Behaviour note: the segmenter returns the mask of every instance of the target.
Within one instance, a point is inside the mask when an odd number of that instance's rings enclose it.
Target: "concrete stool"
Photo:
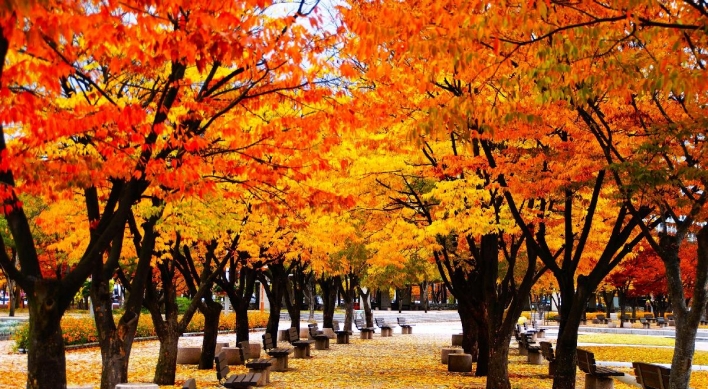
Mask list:
[[[332,328],[323,328],[322,330],[324,335],[325,335],[330,339],[335,339],[336,337],[336,335]]]
[[[272,365],[271,364],[270,370],[272,370],[278,372],[284,372],[288,371],[288,355],[286,354],[284,355],[280,355],[271,357],[271,361]]]
[[[278,333],[278,341],[289,342],[289,330],[279,330]]]
[[[310,349],[311,349],[309,344],[298,344],[294,345],[294,351],[293,358],[299,359],[304,358],[308,358],[312,355],[310,353]]]
[[[187,364],[189,365],[194,364],[198,364],[200,359],[201,353],[201,347],[195,346],[182,346],[178,347],[176,361],[177,364]]]
[[[342,331],[344,330],[340,331],[337,331],[336,334],[337,339],[336,342],[338,344],[349,344],[349,339],[350,333],[347,331]]]
[[[253,359],[260,358],[261,352],[261,344],[256,342],[244,341],[242,341],[240,345],[243,347],[245,346],[245,343],[248,343],[248,347],[247,354],[247,358]]]
[[[300,331],[299,338],[302,339],[314,340],[314,338],[310,336],[309,328],[305,327],[307,328],[301,328]]]
[[[527,362],[534,365],[542,365],[543,363],[543,359],[540,350],[533,350],[527,352]]]
[[[600,377],[594,376],[590,374],[585,374],[585,389],[614,389],[614,380],[610,377]]]
[[[441,363],[444,364],[448,364],[448,358],[450,354],[462,353],[463,349],[455,347],[445,347],[441,349]]]
[[[519,344],[519,348],[518,348],[520,357],[521,356],[528,356],[528,350],[523,344]]]
[[[463,334],[453,334],[451,340],[452,346],[462,346]]]
[[[329,339],[324,337],[322,338],[315,339],[315,349],[318,350],[326,350],[330,347],[328,347]]]
[[[222,349],[226,347],[226,348],[229,347],[229,342],[217,342],[215,348],[215,354],[213,355],[219,355],[219,353]]]
[[[448,372],[472,372],[472,357],[470,354],[460,353],[453,354],[448,354]]]
[[[227,365],[243,365],[244,361],[241,359],[240,352],[240,348],[236,347],[222,347],[221,351],[223,352]]]
[[[391,328],[387,327],[383,327],[385,328],[381,328],[381,337],[391,337],[393,332]]]

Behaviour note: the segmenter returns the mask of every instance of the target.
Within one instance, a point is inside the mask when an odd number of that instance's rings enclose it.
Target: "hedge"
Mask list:
[[[99,341],[94,319],[90,317],[76,317],[66,316],[62,318],[61,325],[65,345],[75,345],[95,342]],[[26,322],[17,327],[12,337],[15,343],[14,348],[16,352],[19,349],[26,349],[28,344],[29,328],[29,323]],[[150,315],[141,314],[138,323],[135,337],[148,337],[156,335]],[[266,326],[269,314],[267,312],[255,311],[248,311],[249,328],[261,328]],[[219,331],[225,331],[233,330],[235,326],[236,313],[232,313],[226,314],[221,314],[219,321]],[[185,332],[202,332],[204,327],[204,317],[201,313],[196,313],[190,322]],[[121,318],[115,315],[114,319],[116,322]]]

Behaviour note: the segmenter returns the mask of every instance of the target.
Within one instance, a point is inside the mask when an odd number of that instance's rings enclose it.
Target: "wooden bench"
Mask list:
[[[647,389],[669,389],[669,383],[670,369],[657,365],[640,362],[634,362],[632,363],[636,377],[637,383],[641,385],[642,388]]]
[[[403,334],[412,334],[412,327],[416,325],[414,324],[410,324],[406,322],[406,318],[400,317],[398,317],[397,320],[398,325],[401,327],[402,333]]]
[[[372,335],[375,331],[375,327],[366,327],[364,320],[360,319],[355,319],[355,324],[356,328],[360,331],[360,338],[363,339],[372,339]]]
[[[519,351],[519,355],[527,356],[530,348],[536,351],[540,351],[539,347],[533,339],[531,334],[525,333],[520,333],[520,336],[518,340]]]
[[[537,338],[545,338],[545,333],[546,329],[539,326],[536,320],[535,320],[533,321],[532,322],[532,328],[535,332],[536,331]]]
[[[523,330],[521,326],[521,325],[516,324],[517,330],[517,332],[523,336],[530,336],[532,341],[536,341],[537,333],[536,331],[527,327],[526,323],[523,324]]]
[[[335,332],[336,336],[336,343],[339,344],[349,344],[349,336],[352,335],[352,331],[342,330],[341,331],[339,323],[337,320],[333,320],[333,331]]]
[[[215,357],[215,364],[218,382],[223,386],[227,388],[250,388],[254,386],[257,386],[262,377],[261,373],[252,373],[228,376],[229,369],[222,352]]]
[[[196,384],[196,382],[194,378],[188,378],[183,384],[182,389],[197,389]]]
[[[311,351],[311,344],[315,342],[311,340],[300,340],[298,332],[295,327],[291,327],[288,331],[289,337],[289,342],[295,347],[294,354],[293,358],[307,358],[311,356],[310,349]]]
[[[540,348],[533,339],[531,334],[526,333],[521,335],[521,341],[519,344],[519,354],[527,356],[527,362],[538,365],[542,364],[542,357],[540,353],[541,349]]]
[[[262,335],[264,351],[270,356],[274,358],[275,362],[271,368],[275,371],[282,372],[287,371],[288,367],[288,356],[293,352],[292,348],[278,348],[277,343],[273,341],[272,335],[270,333],[266,333]]]
[[[624,373],[607,368],[596,366],[595,358],[593,353],[582,349],[577,349],[577,365],[580,370],[586,373],[586,380],[585,389],[610,389],[614,387],[612,377],[617,376],[624,376]]]
[[[240,353],[245,366],[249,369],[249,373],[257,374],[261,374],[261,379],[259,382],[258,386],[262,386],[270,382],[270,369],[273,363],[270,358],[257,358],[249,359],[248,349],[249,341],[245,341],[240,343]]]
[[[329,337],[318,330],[317,324],[309,324],[308,327],[310,337],[315,340],[315,350],[325,350],[329,349]]]
[[[381,336],[384,337],[388,337],[392,336],[393,330],[394,326],[396,325],[386,323],[384,318],[375,318],[375,322],[377,326],[381,329]]]
[[[553,377],[555,373],[556,366],[556,362],[554,353],[553,346],[550,342],[544,341],[540,342],[541,354],[545,360],[549,361],[549,376]]]

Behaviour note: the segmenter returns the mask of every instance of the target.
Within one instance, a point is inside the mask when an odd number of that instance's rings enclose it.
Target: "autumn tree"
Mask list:
[[[158,207],[174,191],[210,190],[210,186],[189,186],[202,162],[197,153],[222,141],[219,150],[233,150],[274,133],[259,126],[241,130],[228,126],[231,113],[242,106],[254,113],[271,96],[313,100],[322,95],[313,87],[323,66],[301,67],[302,62],[320,64],[319,54],[327,45],[327,36],[312,40],[313,30],[294,22],[308,16],[316,27],[312,4],[298,3],[290,13],[279,17],[265,14],[270,3],[246,4],[228,9],[178,1],[149,6],[142,3],[108,2],[87,6],[83,3],[66,2],[33,8],[29,19],[22,19],[26,32],[8,38],[18,20],[13,14],[3,17],[3,56],[8,56],[3,72],[3,123],[12,123],[11,143],[2,142],[5,214],[17,245],[21,270],[10,269],[10,260],[3,258],[3,268],[28,292],[31,310],[28,387],[58,388],[65,383],[62,336],[57,323],[84,279],[104,261],[119,255],[119,240],[134,205],[147,190]],[[21,190],[54,195],[76,187],[85,193],[90,241],[75,268],[61,280],[41,276],[35,246],[17,192]],[[154,219],[147,219],[136,280],[145,279],[151,255]],[[127,327],[108,334],[115,346],[110,354],[127,355],[134,328]],[[135,286],[123,325],[133,323],[141,305],[141,284]],[[120,371],[102,384],[110,386],[128,379]],[[259,169],[243,169],[242,165],[231,165],[243,174],[263,174]],[[116,363],[106,363],[105,368],[119,370],[128,363]],[[256,161],[262,154],[253,151],[242,159]],[[117,26],[108,32],[94,26]],[[157,181],[164,185],[158,190],[150,184]],[[50,177],[62,177],[55,182],[46,180]],[[298,96],[289,93],[296,90],[304,91]],[[244,143],[228,143],[236,138]]]

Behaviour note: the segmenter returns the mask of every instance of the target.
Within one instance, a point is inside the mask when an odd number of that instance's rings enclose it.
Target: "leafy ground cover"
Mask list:
[[[290,371],[284,373],[272,372],[269,388],[365,388],[376,389],[399,388],[483,388],[486,378],[474,377],[472,373],[449,373],[440,362],[440,348],[450,345],[450,333],[423,333],[404,336],[397,334],[389,338],[376,337],[368,341],[352,338],[350,345],[332,344],[331,350],[323,351],[313,350],[313,359],[289,359]],[[67,373],[70,385],[93,384],[97,387],[100,379],[100,354],[97,348],[67,351]],[[639,361],[669,363],[672,349],[661,349],[646,347],[596,346],[586,347],[595,353],[599,361]],[[547,365],[530,365],[512,349],[510,359],[510,375],[513,388],[550,388],[553,381],[547,375]],[[132,382],[151,382],[153,375],[159,347],[158,341],[136,342],[131,355],[130,376]],[[23,387],[26,379],[26,355],[11,353],[11,342],[0,342],[4,373],[0,377],[0,388]],[[177,369],[177,386],[190,377],[196,378],[199,388],[218,388],[214,370],[197,370],[195,366],[181,366]],[[691,387],[696,389],[708,389],[708,372],[693,372]],[[708,364],[708,352],[697,352],[695,364]],[[200,345],[201,337],[183,339],[185,345]],[[634,387],[615,380],[616,389],[629,389]],[[234,343],[235,335],[222,335],[219,340]],[[577,388],[584,388],[584,376],[578,373]],[[244,366],[232,366],[233,374],[247,371]],[[251,333],[251,341],[259,341],[261,333]],[[620,369],[630,374],[632,369]]]

